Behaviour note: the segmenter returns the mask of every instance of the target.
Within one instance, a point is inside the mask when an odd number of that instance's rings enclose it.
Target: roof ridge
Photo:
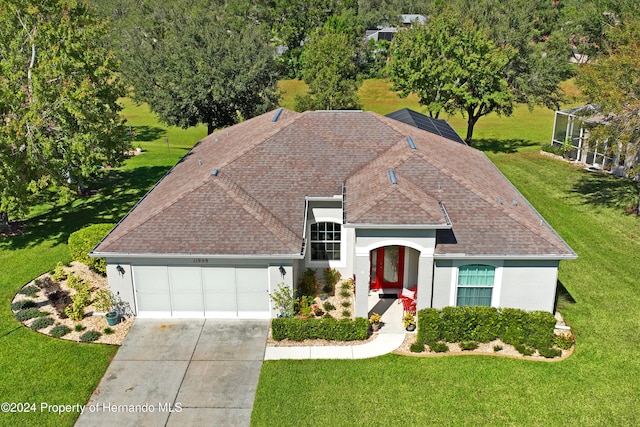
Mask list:
[[[374,193],[376,197],[372,197],[367,204],[361,204],[354,214],[353,212],[354,218],[349,222],[354,223],[360,218],[373,209],[380,201],[385,199],[388,195],[394,191],[393,185],[389,185],[387,189],[383,191],[378,191]]]
[[[410,200],[415,203],[435,219],[439,216],[445,216],[440,207],[441,201],[427,193],[405,176],[396,172],[396,175],[402,178],[401,182],[398,185],[398,190],[406,196]],[[424,202],[429,199],[434,201],[438,204],[438,209],[433,209],[432,205]],[[422,197],[418,197],[419,194]]]
[[[232,199],[266,228],[285,245],[295,251],[301,250],[302,245],[302,238],[296,234],[273,214],[239,185],[232,180],[226,173],[219,172],[214,181],[219,187],[229,195]],[[295,241],[300,241],[300,247],[294,247],[291,243]]]
[[[219,169],[234,162],[248,152],[263,144],[304,116],[306,112],[300,113],[283,108],[282,112],[293,113],[295,114],[290,117],[279,115],[278,121],[270,123],[286,122],[286,124],[279,126],[264,133],[264,137],[258,139],[252,144],[248,144],[246,148],[237,152],[235,156],[231,157],[226,161],[216,166]],[[206,138],[223,131],[228,130],[234,126],[222,129],[211,134],[204,138]],[[269,112],[264,114],[271,113]]]

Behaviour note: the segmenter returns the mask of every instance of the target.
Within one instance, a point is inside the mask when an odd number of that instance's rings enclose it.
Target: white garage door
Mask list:
[[[136,290],[137,309],[139,317],[214,318],[270,318],[268,271],[266,267],[221,267],[133,266],[133,272]]]

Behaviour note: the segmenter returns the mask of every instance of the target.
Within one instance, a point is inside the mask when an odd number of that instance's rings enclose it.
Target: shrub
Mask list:
[[[547,358],[554,358],[560,356],[561,356],[562,352],[563,351],[557,348],[553,348],[549,347],[549,348],[544,347],[539,349],[538,348],[539,355],[544,357]]]
[[[76,332],[80,332],[84,330],[85,328],[82,324],[78,323],[76,325],[75,323],[74,329]]]
[[[494,345],[493,350],[495,351],[493,352],[498,352],[502,350],[503,350],[503,346],[499,345]]]
[[[64,266],[62,262],[58,262],[54,270],[51,274],[52,278],[56,281],[61,281],[66,279],[67,278],[67,274],[64,269]]]
[[[112,311],[112,308],[115,304],[115,297],[113,293],[108,289],[100,289],[94,294],[93,305],[98,311],[103,312],[108,312]]]
[[[417,336],[419,341],[427,343],[434,343],[441,339],[441,335],[439,330],[440,324],[440,312],[436,309],[432,308],[429,308],[418,311],[418,329]]]
[[[40,290],[40,288],[36,286],[32,285],[28,285],[19,290],[18,293],[24,295],[32,297],[36,296]]]
[[[114,333],[114,330],[112,328],[108,327],[106,327],[103,331],[104,334],[106,335],[110,335]]]
[[[22,309],[15,314],[15,317],[17,321],[23,322],[30,319],[43,316],[44,314],[37,309],[39,308],[32,307],[28,308]]]
[[[68,240],[68,247],[73,259],[83,263],[99,274],[106,275],[106,263],[104,258],[90,258],[88,254],[104,237],[113,227],[113,224],[95,224],[83,228],[71,234]]]
[[[417,341],[413,343],[412,343],[410,347],[410,351],[416,353],[424,352],[425,350],[425,345],[423,342]]]
[[[340,291],[340,295],[343,297],[349,297],[351,294],[349,290],[344,289]]]
[[[522,343],[518,343],[514,345],[515,349],[521,354],[527,356],[532,356],[534,352],[536,350]]]
[[[575,341],[575,336],[572,334],[560,334],[554,336],[554,345],[559,348],[563,350],[568,350],[574,345]]]
[[[59,324],[55,326],[49,331],[50,335],[57,338],[60,338],[65,335],[72,331],[71,330],[71,329],[65,325]]]
[[[541,145],[541,150],[550,153],[561,156],[564,154],[563,151],[563,147],[550,144],[551,143],[546,143]]]
[[[272,333],[273,339],[277,340],[288,339],[296,341],[301,341],[305,339],[323,339],[337,341],[349,341],[366,339],[368,335],[368,320],[363,318],[358,318],[354,320],[348,319],[343,319],[337,320],[333,318],[314,318],[306,320],[295,318],[277,318],[272,320]]]
[[[298,288],[298,292],[299,296],[310,296],[314,297],[317,292],[317,284],[316,271],[308,267],[303,274],[299,281]]]
[[[448,352],[450,350],[445,342],[440,341],[428,345],[431,351],[438,353]]]
[[[97,340],[102,335],[101,333],[94,330],[89,330],[80,336],[80,341],[83,342],[92,342]]]
[[[77,276],[72,273],[68,275],[66,285],[70,288],[78,291],[88,286]]]
[[[342,316],[345,317],[349,317],[351,316],[351,312],[348,310],[343,310],[342,312]]]
[[[463,351],[474,350],[478,348],[478,342],[474,341],[462,341],[461,343],[460,341],[460,346]]]
[[[342,300],[341,305],[346,308],[351,306],[351,302],[349,301],[343,301]]]
[[[90,294],[88,286],[82,282],[79,282],[76,294],[71,296],[72,304],[68,306],[64,309],[65,314],[71,319],[76,321],[80,321],[84,316],[84,310],[90,303]],[[70,276],[69,279],[70,279],[76,276]]]
[[[34,307],[37,307],[37,305],[34,301],[29,299],[27,299],[23,300],[17,301],[11,304],[11,310],[16,311],[18,311],[22,309]]]
[[[36,331],[42,329],[51,325],[54,323],[53,319],[49,317],[41,317],[39,318],[38,318],[31,324],[30,329],[34,331]]]
[[[351,286],[352,286],[352,282],[351,281],[347,281],[347,282],[342,283],[340,287],[342,291],[343,290],[350,290]]]
[[[290,317],[294,315],[295,309],[295,299],[292,291],[285,283],[281,282],[277,286],[276,290],[269,295],[270,299],[275,303],[275,309],[279,311],[280,315],[284,317]]]
[[[42,278],[36,279],[35,283],[40,289],[44,290],[47,295],[58,291],[61,289],[59,283],[54,281],[50,276],[46,276]]]
[[[323,271],[323,277],[325,285],[324,284],[323,291],[329,294],[333,294],[335,289],[335,285],[337,284],[341,277],[340,272],[335,269],[327,267]]]
[[[328,312],[328,311],[335,310],[336,307],[331,303],[329,302],[324,302],[323,305],[324,310]]]
[[[61,290],[48,294],[47,297],[51,306],[55,309],[59,317],[63,319],[67,317],[65,310],[72,302],[69,292]]]
[[[325,313],[323,317],[326,318],[333,318],[333,317],[330,313],[326,312]]]

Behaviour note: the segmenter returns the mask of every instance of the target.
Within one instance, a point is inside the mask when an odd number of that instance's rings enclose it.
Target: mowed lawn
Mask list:
[[[638,403],[640,301],[637,284],[640,273],[640,219],[625,215],[623,207],[633,201],[633,188],[627,181],[594,174],[539,156],[536,148],[550,139],[554,112],[538,108],[531,112],[521,106],[511,118],[491,116],[480,119],[476,131],[477,143],[579,254],[579,260],[561,264],[560,279],[576,303],[565,303],[562,312],[578,337],[577,352],[567,360],[556,364],[487,357],[451,357],[423,359],[390,355],[370,360],[352,361],[288,361],[264,362],[252,422],[254,426],[347,425],[518,425],[634,425],[640,422]],[[41,205],[32,211],[24,236],[0,240],[0,390],[1,401],[61,404],[85,404],[117,349],[109,346],[77,344],[49,338],[22,327],[12,316],[8,303],[20,286],[62,261],[70,261],[66,241],[70,233],[90,223],[115,222],[207,131],[204,127],[185,130],[161,125],[147,109],[124,100],[125,114],[144,153],[129,160],[123,168],[108,170],[94,185],[101,190],[96,196],[59,206]],[[384,114],[406,106],[421,111],[415,100],[394,98],[383,81],[366,81],[361,90],[364,107]],[[35,414],[0,414],[0,425],[72,425],[77,415]],[[454,116],[450,121],[464,137],[464,119]],[[291,88],[281,105],[292,107]]]
[[[128,100],[122,100],[128,122],[137,133],[135,145],[140,145],[144,153],[128,160],[124,167],[107,171],[92,187],[99,188],[99,193],[95,196],[65,205],[39,205],[27,220],[25,232],[22,236],[0,239],[0,402],[35,403],[37,411],[33,413],[0,413],[0,426],[72,426],[78,414],[57,414],[50,412],[40,412],[41,403],[60,405],[85,404],[118,349],[114,346],[75,343],[51,338],[25,328],[15,320],[10,309],[10,302],[19,288],[42,273],[53,269],[58,261],[67,262],[71,260],[66,243],[70,233],[91,223],[117,222],[144,194],[195,142],[206,134],[206,126],[184,130],[159,124],[146,106],[136,106]]]

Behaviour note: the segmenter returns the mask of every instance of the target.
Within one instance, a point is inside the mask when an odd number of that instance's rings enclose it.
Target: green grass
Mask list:
[[[15,320],[10,309],[10,302],[19,288],[42,273],[53,269],[58,261],[69,262],[70,256],[66,243],[70,233],[91,223],[117,222],[139,199],[195,142],[206,134],[206,128],[202,126],[186,130],[160,125],[145,106],[137,106],[127,100],[122,100],[129,123],[138,133],[137,140],[145,152],[131,159],[121,168],[104,171],[90,187],[100,189],[97,195],[64,205],[45,204],[34,208],[22,236],[0,239],[0,371],[2,375],[0,394],[2,402],[35,402],[39,408],[40,402],[55,404],[85,404],[94,390],[116,351],[117,347],[94,344],[81,344],[50,338],[25,328]],[[77,414],[60,415],[38,412],[34,414],[0,414],[0,426],[58,426],[73,425]],[[164,138],[169,138],[169,149]]]
[[[478,143],[580,255],[580,259],[561,264],[560,279],[567,293],[562,311],[578,336],[577,353],[561,363],[530,362],[493,357],[450,357],[426,359],[389,355],[369,360],[347,361],[272,361],[264,363],[252,418],[253,425],[308,425],[319,421],[327,425],[485,425],[636,425],[640,423],[638,403],[640,364],[637,354],[640,343],[640,299],[636,283],[640,274],[640,220],[624,214],[624,207],[632,203],[635,189],[625,180],[584,172],[569,165],[542,157],[534,149],[550,138],[553,116],[548,110],[519,108],[513,117],[485,117],[477,124]],[[68,404],[85,403],[96,386],[117,349],[108,346],[79,344],[50,338],[26,329],[14,320],[9,305],[14,293],[24,284],[61,261],[71,260],[65,243],[70,233],[90,223],[117,221],[207,131],[202,127],[185,130],[161,125],[145,106],[137,106],[124,99],[125,113],[145,153],[129,160],[122,168],[106,170],[93,185],[101,190],[97,195],[64,205],[41,205],[32,210],[24,236],[0,240],[0,395],[3,401]],[[361,91],[365,109],[386,113],[406,106],[418,109],[414,100],[392,97],[382,81],[366,81]],[[34,414],[0,414],[0,425],[73,425],[76,415]],[[292,81],[281,83],[287,93],[282,105],[305,86]],[[450,121],[464,135],[464,121],[455,117]]]
[[[512,152],[525,147],[538,148],[541,144],[549,142],[552,135],[554,116],[554,111],[543,107],[536,107],[530,111],[526,105],[519,105],[511,116],[507,117],[490,114],[479,119],[474,131],[474,145],[483,151],[498,152]],[[360,101],[364,110],[376,112],[383,115],[404,108],[409,108],[419,112],[426,113],[419,104],[416,95],[411,95],[406,98],[401,98],[391,90],[391,84],[382,80],[374,79],[364,80],[359,91]],[[294,110],[294,100],[295,96],[304,92],[307,87],[301,80],[285,80],[280,82],[280,89],[283,93],[281,105],[286,108]],[[439,118],[446,119],[464,139],[466,135],[466,119],[459,114],[451,116],[443,112]],[[574,102],[580,102],[579,94],[572,81],[568,81],[563,86],[568,98]]]
[[[567,164],[543,157],[530,149],[515,153],[490,153],[490,157],[578,253],[578,260],[562,262],[559,278],[566,293],[560,310],[577,335],[577,348],[573,356],[563,362],[545,363],[485,356],[469,357],[419,358],[389,355],[369,360],[311,361],[269,361],[264,363],[253,412],[252,426],[285,426],[304,425],[320,415],[323,424],[336,426],[401,425],[505,425],[560,426],[639,425],[640,409],[638,405],[640,365],[638,350],[640,346],[640,296],[637,285],[640,274],[640,219],[625,214],[623,208],[634,202],[634,186],[628,181],[609,176],[589,173]]]

